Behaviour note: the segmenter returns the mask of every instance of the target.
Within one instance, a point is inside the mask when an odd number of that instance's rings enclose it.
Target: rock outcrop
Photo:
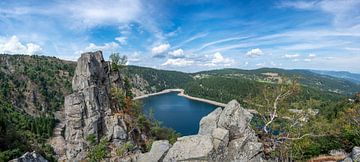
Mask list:
[[[218,108],[206,116],[201,119],[199,132],[197,135],[185,136],[177,139],[177,140],[169,150],[160,150],[165,153],[161,156],[165,158],[159,160],[161,161],[167,162],[178,161],[227,161],[246,162],[251,161],[255,162],[262,161],[266,161],[262,158],[263,152],[263,147],[262,143],[258,142],[258,139],[254,132],[250,127],[250,123],[252,116],[246,109],[242,108],[237,101],[233,100],[227,104],[227,105],[224,109]],[[140,155],[140,157],[154,157],[153,147],[151,152]],[[158,158],[153,159],[149,159],[146,161],[158,161]],[[133,161],[142,161],[139,158]],[[155,156],[160,157],[159,153]]]
[[[115,116],[112,116],[110,105],[110,95],[109,97],[110,86],[109,67],[107,62],[103,58],[102,54],[99,50],[98,52],[83,53],[80,58],[79,57],[72,84],[73,93],[65,97],[65,123],[66,159],[77,160],[82,160],[86,158],[87,150],[90,143],[86,139],[90,136],[94,137],[97,143],[103,136],[116,143],[122,143],[121,140],[125,140],[127,137],[125,124]]]

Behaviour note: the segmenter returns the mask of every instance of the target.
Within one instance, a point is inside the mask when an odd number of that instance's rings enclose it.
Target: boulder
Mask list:
[[[231,100],[227,105],[221,113],[219,118],[218,125],[221,129],[222,128],[229,130],[229,136],[230,140],[241,137],[245,134],[250,133],[253,131],[250,127],[250,123],[253,116],[252,114],[240,106],[240,104],[235,100]]]
[[[211,136],[207,135],[193,135],[189,136],[186,136],[179,138],[169,150],[164,159],[163,160],[164,162],[175,161],[213,161],[210,159],[212,159],[214,151]]]
[[[150,151],[146,153],[140,155],[138,159],[137,158],[137,162],[157,162],[161,160],[161,159],[164,155],[169,149],[171,146],[171,144],[166,140],[161,140],[159,141],[154,141],[153,143]]]
[[[220,115],[222,111],[222,109],[221,108],[217,108],[206,116],[204,117],[200,120],[200,125],[198,134],[205,135],[210,135],[213,131],[216,127],[217,129],[217,123],[219,119]]]
[[[44,158],[39,154],[34,151],[35,152],[26,152],[25,154],[18,158],[12,160],[9,162],[47,162],[49,161]]]

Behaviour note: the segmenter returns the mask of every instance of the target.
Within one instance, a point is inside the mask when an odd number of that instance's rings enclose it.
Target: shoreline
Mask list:
[[[172,92],[180,92],[176,95],[181,96],[187,98],[191,100],[193,100],[202,102],[217,106],[224,107],[228,104],[226,104],[215,101],[210,100],[196,97],[190,96],[185,94],[183,89],[166,89],[162,91],[149,94],[147,94],[140,96],[134,97],[133,100],[136,100],[145,98],[157,95],[159,95]]]

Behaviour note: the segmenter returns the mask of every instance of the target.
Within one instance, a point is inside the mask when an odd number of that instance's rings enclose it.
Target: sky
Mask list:
[[[67,60],[77,60],[83,52],[102,50],[106,59],[115,52],[128,56],[129,64],[162,69],[190,72],[213,69],[228,68],[254,69],[264,67],[273,67],[289,69],[310,69],[347,71],[360,73],[360,0],[220,0],[216,1],[205,0],[75,0],[0,0],[0,53],[13,54],[43,55],[52,56]]]

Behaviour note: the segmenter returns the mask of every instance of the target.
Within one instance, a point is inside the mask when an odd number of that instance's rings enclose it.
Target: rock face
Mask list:
[[[259,142],[254,132],[250,127],[250,123],[252,116],[246,109],[242,108],[237,101],[233,100],[223,109],[219,108],[201,119],[199,133],[196,135],[186,136],[179,138],[167,152],[163,160],[164,162],[171,161],[238,161],[242,162],[253,161],[255,162],[260,161],[265,161],[262,157],[263,145]]]
[[[88,148],[89,142],[85,139],[91,135],[95,137],[95,141],[99,141],[101,137],[106,137],[110,140],[115,139],[122,140],[127,138],[126,130],[126,126],[115,117],[111,116],[110,99],[109,92],[110,88],[109,67],[103,58],[101,51],[82,54],[78,61],[72,83],[73,93],[65,97],[65,130],[66,152],[66,158],[73,160],[81,160],[86,158],[86,149]]]
[[[26,152],[25,154],[20,157],[16,159],[11,160],[10,162],[49,162],[39,154],[35,152]]]
[[[352,160],[358,162],[356,161],[360,161],[360,147],[354,147],[352,151],[351,156]]]

